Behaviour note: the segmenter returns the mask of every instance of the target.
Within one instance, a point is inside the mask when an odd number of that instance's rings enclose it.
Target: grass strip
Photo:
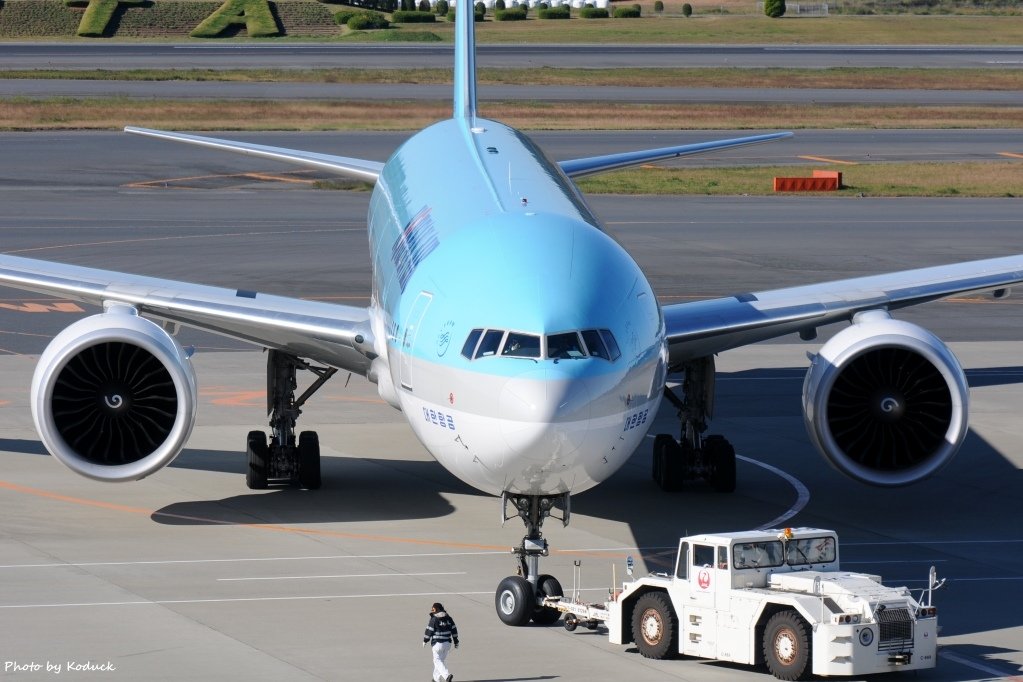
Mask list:
[[[910,197],[1023,197],[1023,161],[1001,161],[949,163],[899,163],[865,164],[827,169],[843,171],[844,189],[835,192],[819,192],[813,194],[823,196]],[[594,194],[715,195],[772,195],[774,176],[805,177],[824,166],[770,166],[671,168],[647,166],[581,179],[578,183],[583,192]]]
[[[479,83],[486,85],[685,87],[896,89],[1023,91],[1023,69],[1005,69],[852,68],[842,67],[815,69],[771,68],[637,68],[593,69],[541,67],[537,68],[486,68],[479,71]],[[132,69],[116,70],[0,70],[0,77],[7,79],[41,79],[127,81],[272,82],[364,84],[451,84],[451,69],[255,69],[233,70],[198,69]]]
[[[186,130],[415,130],[450,116],[450,102],[275,101],[271,100],[188,101],[121,98],[78,99],[74,98],[13,98],[0,101],[0,130],[87,129],[117,129],[127,125]],[[893,128],[1023,128],[1023,107],[829,105],[787,105],[707,104],[547,103],[517,102],[487,102],[482,112],[518,128],[535,130],[710,129]]]

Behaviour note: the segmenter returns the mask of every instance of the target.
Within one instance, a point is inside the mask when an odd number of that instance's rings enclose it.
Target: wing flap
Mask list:
[[[1023,282],[1023,255],[975,261],[761,292],[746,293],[723,298],[664,306],[664,312],[670,359],[673,365],[683,361],[716,353],[740,346],[851,319],[857,312],[873,309],[894,310],[956,295],[1002,290]]]
[[[265,347],[277,349],[360,374],[368,372],[373,348],[369,309],[174,281],[3,255],[0,259],[0,285],[61,297],[89,304],[102,305],[108,302],[125,303],[135,307],[145,316],[219,334]]]
[[[713,141],[591,157],[563,161],[558,164],[569,177],[582,177],[636,165],[668,159],[707,153],[739,147],[775,141],[793,136],[791,132],[769,134]]]
[[[256,144],[240,142],[208,137],[133,127],[124,127],[125,132],[154,138],[180,142],[213,149],[227,151],[309,167],[369,182],[376,182],[383,167],[380,162]]]

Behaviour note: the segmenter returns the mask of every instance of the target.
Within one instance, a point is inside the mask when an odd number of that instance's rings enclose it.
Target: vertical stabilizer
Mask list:
[[[475,120],[477,107],[476,92],[475,42],[474,27],[474,6],[472,0],[458,0],[456,7],[455,56],[454,71],[454,95],[453,118],[467,120],[471,126]]]

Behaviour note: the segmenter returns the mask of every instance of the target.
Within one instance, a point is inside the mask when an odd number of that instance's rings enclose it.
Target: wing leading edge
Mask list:
[[[570,177],[582,177],[636,165],[668,159],[707,153],[745,146],[770,142],[791,137],[791,132],[767,134],[674,146],[561,161],[558,166]]]
[[[873,309],[894,310],[959,294],[993,291],[1003,295],[1011,286],[1023,283],[1023,255],[1016,255],[796,287],[741,294],[724,298],[670,305],[663,307],[671,365],[791,333],[811,331],[820,326],[850,319],[857,313]]]
[[[270,146],[180,133],[176,133],[128,126],[124,128],[125,132],[160,139],[186,143],[208,148],[227,151],[309,167],[369,182],[375,183],[383,167],[382,163],[373,161]]]
[[[144,316],[208,331],[314,360],[349,371],[367,374],[373,347],[369,309],[271,295],[250,291],[221,288],[4,255],[0,255],[0,284],[95,305],[118,303],[132,305]]]

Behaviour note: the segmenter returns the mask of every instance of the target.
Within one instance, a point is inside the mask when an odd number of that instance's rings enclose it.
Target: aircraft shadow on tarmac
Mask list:
[[[291,486],[271,486],[267,492],[251,492],[217,500],[203,500],[174,503],[153,513],[152,520],[166,525],[287,524],[343,523],[444,517],[455,512],[455,508],[442,494],[483,496],[484,494],[459,481],[435,461],[390,460],[324,456],[321,461],[322,489],[318,491],[301,490]],[[171,466],[238,474],[239,488],[244,489],[244,454],[235,452],[191,450],[186,450]]]

